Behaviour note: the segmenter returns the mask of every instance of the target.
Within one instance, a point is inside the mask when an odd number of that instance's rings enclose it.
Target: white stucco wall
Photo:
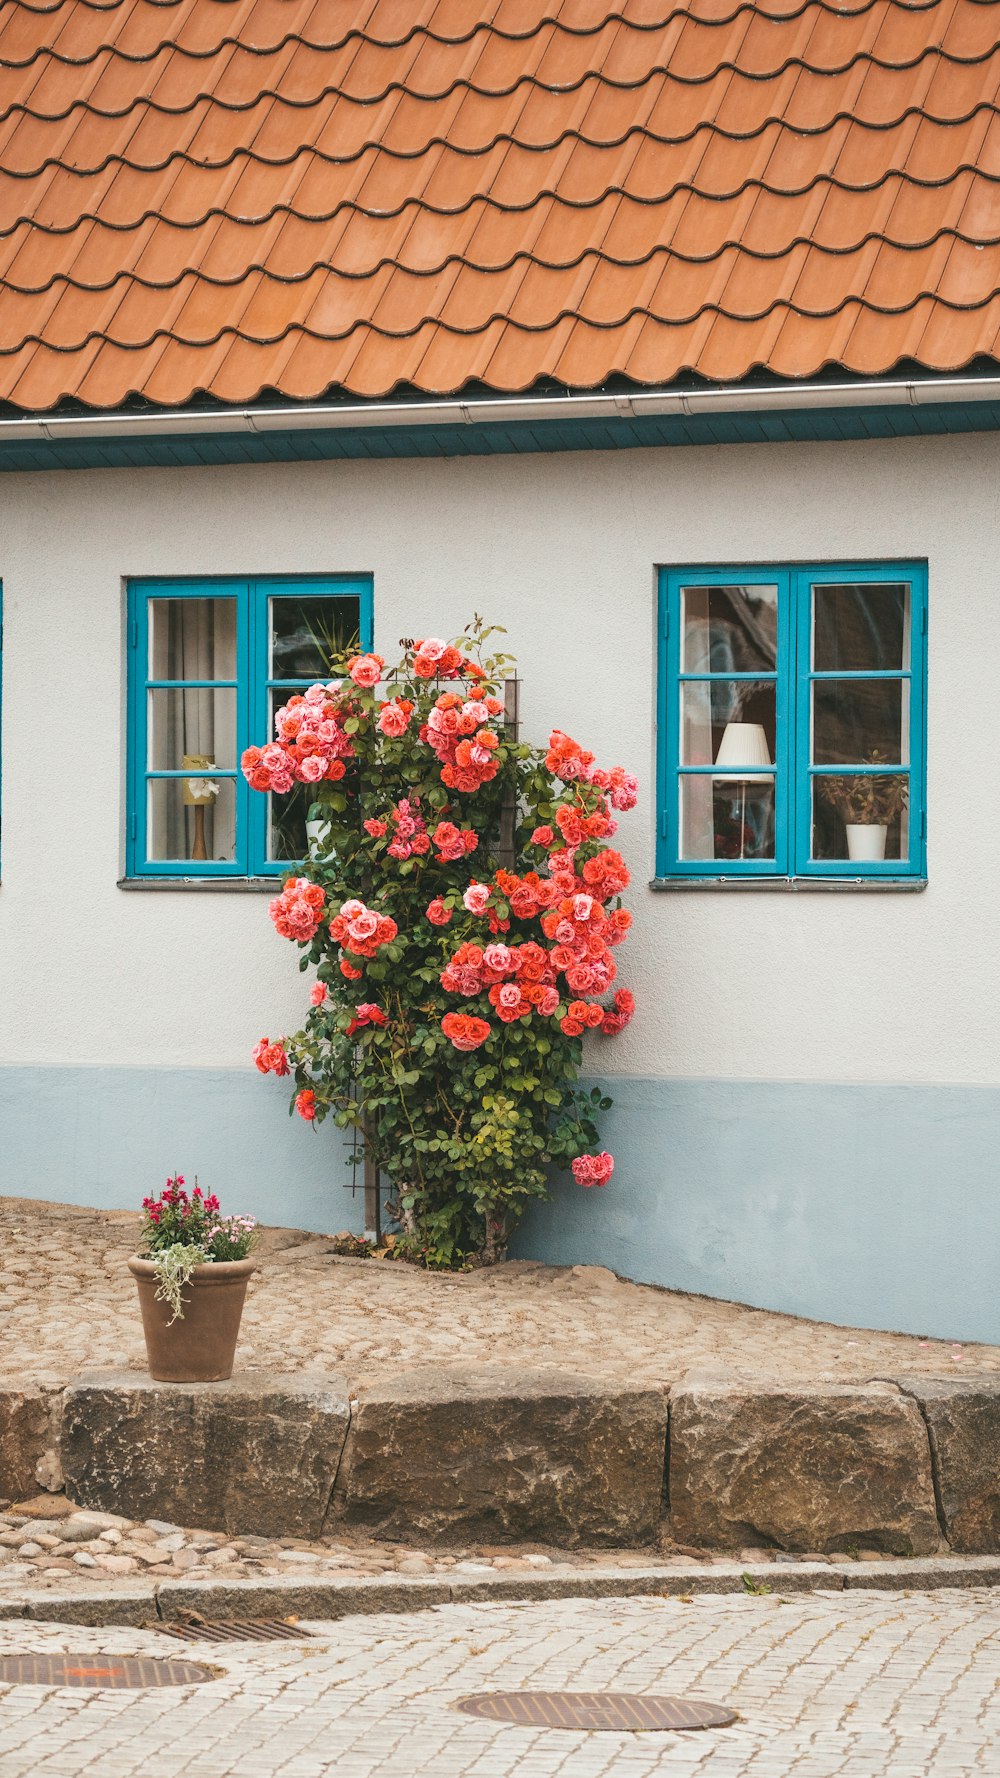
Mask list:
[[[401,634],[451,633],[475,610],[505,625],[522,666],[525,733],[541,739],[556,724],[642,777],[641,809],[623,820],[620,839],[634,873],[635,936],[620,956],[624,980],[637,988],[641,1010],[627,1033],[600,1051],[601,1068],[635,1074],[754,1079],[997,1083],[1000,1057],[993,1035],[1000,988],[1000,957],[994,936],[1000,833],[995,811],[999,440],[964,436],[900,442],[666,450],[415,462],[376,461],[220,469],[69,472],[0,477],[0,571],[4,592],[2,885],[0,889],[0,1062],[245,1066],[258,1035],[295,1027],[305,998],[293,949],[274,935],[260,894],[122,892],[122,586],[127,576],[366,570],[374,575],[376,647],[391,655]],[[929,889],[923,894],[651,893],[654,848],[655,564],[927,556],[929,560]]]

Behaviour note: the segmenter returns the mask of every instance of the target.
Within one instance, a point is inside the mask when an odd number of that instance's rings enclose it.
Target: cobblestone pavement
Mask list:
[[[262,1270],[251,1282],[237,1359],[239,1370],[342,1369],[355,1384],[411,1364],[454,1361],[548,1364],[613,1380],[666,1384],[696,1365],[715,1364],[748,1375],[844,1381],[910,1372],[941,1375],[1000,1370],[1000,1346],[970,1346],[843,1328],[620,1281],[602,1267],[555,1268],[523,1261],[459,1276],[432,1275],[401,1264],[330,1257],[329,1238],[280,1229],[265,1232],[261,1250]],[[137,1303],[124,1259],[136,1248],[138,1217],[6,1198],[0,1206],[0,1372],[19,1381],[59,1385],[85,1368],[146,1368]]]
[[[671,1600],[569,1601],[553,1604],[449,1606],[403,1618],[383,1616],[312,1625],[314,1641],[265,1647],[182,1645],[148,1632],[14,1624],[0,1625],[0,1651],[178,1655],[209,1662],[218,1676],[200,1687],[139,1693],[27,1687],[0,1688],[0,1770],[5,1778],[249,1778],[481,1778],[740,1778],[961,1778],[1000,1771],[1000,1598],[995,1594],[946,1592],[933,1595]],[[470,1692],[524,1688],[688,1694],[733,1706],[741,1719],[730,1729],[691,1733],[583,1733],[507,1727],[462,1716],[452,1706]]]

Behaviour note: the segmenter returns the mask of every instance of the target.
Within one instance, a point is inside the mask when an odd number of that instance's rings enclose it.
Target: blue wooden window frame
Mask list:
[[[787,564],[661,569],[659,576],[659,671],[657,875],[662,878],[721,880],[857,879],[901,882],[926,876],[926,699],[927,563],[909,562]],[[718,774],[716,766],[683,766],[680,759],[681,689],[687,682],[744,679],[758,682],[773,677],[776,691],[775,790],[775,855],[773,859],[688,860],[680,857],[679,778],[683,775]],[[811,759],[812,685],[821,680],[895,679],[909,686],[909,763],[875,767],[857,762],[866,775],[909,773],[908,858],[873,861],[812,859],[812,781],[819,775],[850,776],[851,765],[815,766]],[[814,671],[811,659],[811,604],[813,586],[842,583],[906,582],[910,589],[909,665],[896,670]],[[778,633],[776,672],[682,672],[680,607],[681,589],[690,586],[761,585],[778,587]]]
[[[268,797],[251,791],[237,765],[232,768],[212,767],[212,778],[235,781],[236,855],[230,860],[152,859],[147,856],[147,785],[150,780],[191,777],[191,771],[148,768],[147,705],[150,688],[167,689],[195,683],[155,680],[149,674],[149,602],[153,599],[215,598],[236,600],[236,678],[212,681],[213,686],[236,691],[236,761],[247,746],[270,740],[268,703],[272,688],[290,692],[308,686],[310,679],[275,679],[270,676],[270,600],[283,597],[357,597],[361,647],[371,649],[373,633],[373,584],[370,576],[278,576],[256,578],[202,577],[132,580],[127,585],[128,694],[126,784],[126,875],[130,878],[205,878],[240,879],[281,875],[292,862],[268,857]]]

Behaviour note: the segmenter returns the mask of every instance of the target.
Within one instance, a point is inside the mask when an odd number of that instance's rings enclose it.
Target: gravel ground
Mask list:
[[[433,1275],[403,1264],[331,1257],[328,1238],[277,1228],[263,1233],[260,1271],[251,1282],[237,1359],[239,1371],[341,1370],[357,1385],[424,1362],[547,1364],[613,1381],[669,1384],[694,1366],[716,1366],[747,1376],[854,1381],[911,1372],[942,1375],[1000,1371],[1000,1347],[957,1344],[834,1326],[621,1281],[602,1267],[558,1268],[524,1261],[462,1275]],[[136,1245],[140,1219],[128,1212],[107,1212],[7,1198],[0,1201],[0,1376],[58,1386],[86,1369],[146,1367],[135,1288],[123,1262]]]

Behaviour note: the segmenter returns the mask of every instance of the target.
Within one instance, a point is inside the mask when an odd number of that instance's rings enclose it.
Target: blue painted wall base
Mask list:
[[[351,1193],[350,1145],[330,1122],[314,1129],[296,1115],[288,1117],[289,1083],[244,1070],[133,1067],[0,1068],[0,1194],[106,1208],[138,1208],[144,1195],[157,1190],[174,1170],[218,1193],[224,1213],[253,1215],[263,1222],[328,1233],[364,1227],[360,1167],[357,1194]]]
[[[956,1339],[1000,1342],[997,1278],[1000,1225],[995,1159],[1000,1146],[1000,1089],[988,1087],[826,1084],[618,1078],[607,1083],[616,1105],[605,1119],[601,1138],[617,1159],[609,1187],[586,1190],[561,1177],[551,1204],[533,1207],[516,1240],[517,1254],[559,1264],[601,1264],[636,1280],[825,1320]],[[218,1190],[226,1209],[250,1212],[264,1221],[326,1232],[362,1226],[362,1195],[351,1196],[347,1144],[329,1123],[316,1132],[288,1114],[285,1085],[245,1070],[0,1067],[0,1194],[129,1209],[176,1168]]]
[[[516,1253],[557,1263],[598,1263],[637,1280],[827,1321],[957,1339],[1000,1342],[1000,1199],[995,1182],[1000,1130],[1000,1088],[944,1085],[845,1084],[617,1078],[604,1083],[616,1102],[602,1123],[602,1142],[616,1157],[615,1173],[608,1187],[584,1189],[561,1177],[552,1205],[533,1207],[518,1236]]]

